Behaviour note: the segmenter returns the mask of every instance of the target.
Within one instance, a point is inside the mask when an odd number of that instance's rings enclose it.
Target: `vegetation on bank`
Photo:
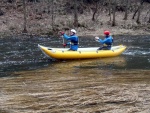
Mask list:
[[[1,0],[0,3],[1,4],[0,9],[0,25],[1,23],[0,32],[2,34],[18,34],[23,33],[41,35],[56,35],[61,30],[65,31],[69,31],[69,29],[73,28],[77,29],[79,35],[87,35],[100,34],[106,29],[110,30],[114,34],[150,34],[150,0]]]

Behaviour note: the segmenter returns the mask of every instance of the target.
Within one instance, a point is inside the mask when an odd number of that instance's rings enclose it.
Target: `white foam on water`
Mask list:
[[[150,55],[150,52],[142,51],[127,51],[122,54],[134,56],[135,55]]]

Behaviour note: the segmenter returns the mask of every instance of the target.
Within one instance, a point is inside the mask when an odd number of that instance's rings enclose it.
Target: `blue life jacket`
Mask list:
[[[66,40],[70,40],[71,41],[70,50],[77,51],[78,47],[78,36],[74,35],[76,34],[69,36],[65,34],[63,35]]]
[[[111,46],[113,42],[113,37],[111,36],[106,36],[104,40],[100,39],[99,40],[100,43],[107,46]]]

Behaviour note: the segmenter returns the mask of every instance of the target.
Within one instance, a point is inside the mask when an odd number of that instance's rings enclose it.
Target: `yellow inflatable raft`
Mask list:
[[[78,50],[76,51],[69,51],[68,52],[69,48],[55,48],[47,47],[39,45],[38,46],[45,55],[51,57],[49,58],[60,59],[81,59],[96,58],[112,57],[114,57],[120,55],[124,50],[125,52],[126,46],[121,45],[117,46],[114,46],[110,49],[112,50],[96,50],[100,47],[96,47],[82,48],[78,48]]]

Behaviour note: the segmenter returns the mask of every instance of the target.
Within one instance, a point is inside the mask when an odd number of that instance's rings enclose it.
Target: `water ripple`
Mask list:
[[[27,37],[21,36],[23,37],[13,37],[0,39],[1,43],[0,44],[0,51],[1,49],[0,56],[0,63],[1,71],[5,73],[6,72],[9,70],[13,70],[17,71],[19,67],[19,70],[24,69],[36,69],[39,67],[48,66],[46,65],[52,63],[45,59],[47,59],[40,50],[37,46],[39,44],[52,47],[62,47],[62,38],[60,37],[56,38],[56,37],[30,37],[25,36]],[[150,68],[149,64],[150,60],[149,61],[150,52],[149,43],[150,39],[149,36],[122,36],[120,37],[118,36],[114,37],[114,45],[117,45],[122,44],[127,46],[127,50],[121,55],[125,57],[127,63],[126,63],[125,67],[121,67],[126,69],[131,68],[129,69],[138,68],[148,69]],[[79,47],[93,47],[100,46],[100,44],[96,42],[95,41],[93,38],[87,38],[83,37],[85,38],[80,38],[80,43]],[[132,63],[136,64],[134,65],[130,64]],[[136,62],[139,61],[141,62]],[[99,66],[94,66],[97,67]]]

